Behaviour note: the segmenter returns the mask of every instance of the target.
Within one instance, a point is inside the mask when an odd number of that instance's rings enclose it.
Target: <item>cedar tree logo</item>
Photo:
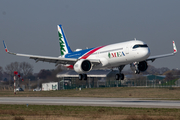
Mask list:
[[[63,40],[61,39],[63,38],[61,33],[59,32],[58,31],[59,37],[60,50],[62,57],[64,54],[64,52],[66,52],[65,48],[65,44]]]

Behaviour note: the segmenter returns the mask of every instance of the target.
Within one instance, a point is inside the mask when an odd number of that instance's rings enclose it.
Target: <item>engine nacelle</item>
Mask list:
[[[148,67],[148,66],[146,61],[142,61],[137,64],[137,69],[142,72],[146,71]],[[135,63],[131,63],[133,64],[130,64],[131,70],[134,71],[136,70]]]
[[[89,72],[92,68],[92,63],[88,60],[85,59],[81,59],[77,61],[74,65],[74,69],[77,73],[81,74]]]
[[[138,67],[139,70],[143,72],[147,70],[148,66],[146,61],[141,61],[143,62],[139,62]]]

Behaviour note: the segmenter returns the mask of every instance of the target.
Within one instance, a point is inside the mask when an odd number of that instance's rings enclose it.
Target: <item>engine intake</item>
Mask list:
[[[138,67],[139,70],[143,72],[147,70],[148,66],[146,61],[141,61],[143,62],[139,62]]]
[[[74,70],[78,73],[81,74],[89,72],[92,68],[92,64],[89,60],[81,59],[80,60],[76,62],[74,66]]]
[[[131,70],[134,71],[138,69],[139,71],[143,72],[147,70],[148,66],[146,61],[142,61],[138,63],[137,68],[136,68],[134,63],[130,64]]]

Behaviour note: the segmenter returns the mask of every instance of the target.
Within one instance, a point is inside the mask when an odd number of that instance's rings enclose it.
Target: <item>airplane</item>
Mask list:
[[[61,55],[58,57],[41,56],[37,55],[21,54],[8,51],[7,47],[4,41],[3,40],[4,47],[6,52],[10,54],[19,56],[28,57],[35,60],[36,62],[40,61],[52,63],[55,63],[56,66],[60,64],[64,65],[68,68],[74,69],[79,75],[79,80],[83,80],[81,79],[87,80],[87,73],[93,69],[109,69],[118,68],[119,72],[115,75],[115,79],[118,80],[124,80],[124,75],[122,71],[125,66],[126,65],[130,64],[131,69],[133,70],[135,74],[138,74],[147,70],[148,66],[147,61],[152,61],[153,63],[156,59],[171,56],[178,52],[174,41],[173,42],[173,46],[174,52],[172,53],[154,56],[150,56],[150,49],[147,44],[142,41],[134,39],[129,41],[123,42],[107,45],[81,50],[83,49],[77,49],[74,51],[72,51],[65,36],[65,34],[63,30],[62,25],[57,25],[59,38],[60,49]]]

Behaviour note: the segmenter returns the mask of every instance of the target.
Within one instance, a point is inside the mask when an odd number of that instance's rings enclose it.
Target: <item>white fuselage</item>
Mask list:
[[[132,48],[136,45],[147,45],[144,42],[136,40],[137,41],[133,40],[135,41],[130,41],[126,42],[118,43],[105,46],[102,48],[98,50],[89,56],[88,59],[100,59],[101,64],[93,67],[94,68],[98,69],[99,68],[111,68],[116,67],[121,65],[125,65],[129,64],[133,62],[138,62],[146,60],[150,55],[150,51],[149,47],[142,47]]]

